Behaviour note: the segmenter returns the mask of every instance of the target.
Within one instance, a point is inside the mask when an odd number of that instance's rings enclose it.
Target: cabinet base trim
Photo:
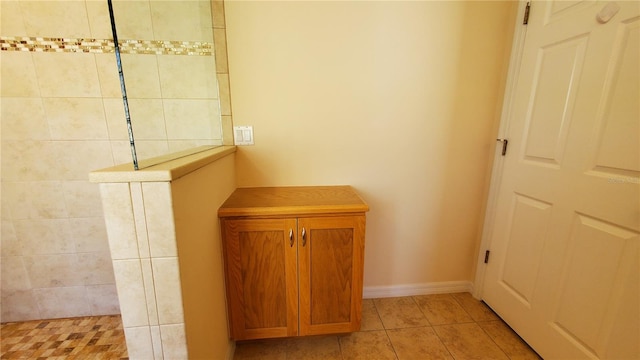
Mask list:
[[[372,298],[398,297],[405,296],[424,295],[444,293],[467,292],[473,293],[473,283],[469,281],[452,281],[448,282],[439,282],[415,284],[407,284],[387,286],[365,286],[363,290],[363,298],[367,299]]]

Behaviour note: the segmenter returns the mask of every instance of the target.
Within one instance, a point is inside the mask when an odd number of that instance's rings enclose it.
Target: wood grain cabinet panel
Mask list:
[[[369,208],[350,187],[297,187],[293,188],[261,188],[237,189],[219,210],[222,226],[231,336],[236,340],[352,332],[360,329],[361,315],[365,221],[365,213]],[[331,196],[337,205],[332,206]]]

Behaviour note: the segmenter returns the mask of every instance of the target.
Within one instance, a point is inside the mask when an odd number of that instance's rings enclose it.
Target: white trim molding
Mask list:
[[[473,293],[474,289],[473,283],[469,281],[450,281],[448,282],[439,282],[415,284],[409,284],[385,286],[365,286],[363,290],[363,298],[367,299],[374,298],[382,298],[420,295],[439,294],[444,293],[467,292]]]
[[[518,11],[515,20],[514,33],[509,62],[509,67],[507,76],[506,85],[501,114],[498,138],[505,139],[509,139],[509,122],[513,105],[513,98],[517,84],[527,27],[522,22],[528,1],[526,0],[519,0]],[[490,249],[498,195],[502,178],[503,168],[504,163],[503,158],[499,155],[500,151],[499,147],[496,147],[495,152],[496,159],[493,164],[490,187],[483,225],[483,229],[479,251],[477,258],[476,275],[474,280],[475,286],[473,294],[476,299],[483,299],[484,280],[486,265],[484,262],[485,255],[485,251]]]

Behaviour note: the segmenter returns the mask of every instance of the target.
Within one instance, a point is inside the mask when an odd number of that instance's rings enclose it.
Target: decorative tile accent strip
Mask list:
[[[0,39],[0,51],[48,52],[60,52],[107,53],[112,53],[116,50],[112,39],[66,38],[22,37],[10,37],[2,36]],[[213,44],[208,42],[188,41],[146,40],[121,40],[119,43],[121,54],[128,54],[182,55],[190,55],[211,56],[213,53]]]

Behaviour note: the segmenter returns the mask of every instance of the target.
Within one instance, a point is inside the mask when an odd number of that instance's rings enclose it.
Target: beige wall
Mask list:
[[[0,35],[3,41],[13,41],[21,37],[40,37],[23,46],[35,51],[0,51],[2,183],[2,256],[0,261],[2,269],[2,321],[8,321],[115,313],[119,312],[103,214],[97,185],[87,182],[91,170],[132,162],[114,53],[109,50],[108,39],[112,38],[106,1],[4,1],[0,2]],[[219,97],[214,74],[226,72],[225,67],[217,66],[212,54],[172,55],[168,48],[161,55],[136,53],[134,46],[148,44],[157,49],[160,40],[186,40],[190,44],[213,41],[212,16],[220,6],[208,0],[176,2],[154,1],[115,2],[120,41],[133,40],[122,60],[130,102],[131,114],[140,157],[145,158],[198,145],[222,143]],[[97,47],[88,52],[74,52],[68,48],[59,52],[42,50],[45,45],[59,43],[41,38],[62,39],[81,43],[79,50],[88,50],[96,38]]]
[[[234,1],[226,3],[226,13],[232,100],[235,125],[254,125],[255,146],[241,147],[237,153],[238,186],[352,184],[369,204],[365,262],[365,287],[391,287],[400,285],[472,280],[486,191],[487,174],[495,143],[495,131],[507,64],[505,52],[509,49],[516,4],[508,2],[451,2],[447,1],[395,2],[313,2]]]
[[[235,170],[235,157],[231,155],[176,180],[171,183],[174,217],[180,268],[186,337],[190,359],[222,359],[230,350],[230,343],[227,325],[226,289],[225,291],[221,236],[217,214],[218,209],[236,187]]]

